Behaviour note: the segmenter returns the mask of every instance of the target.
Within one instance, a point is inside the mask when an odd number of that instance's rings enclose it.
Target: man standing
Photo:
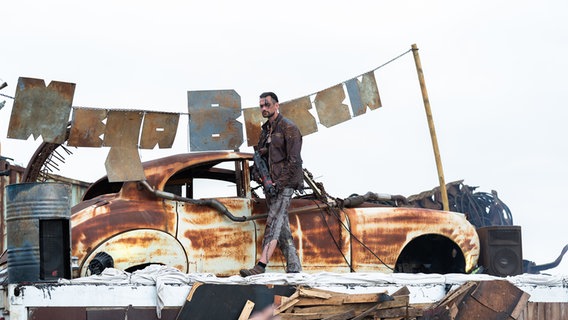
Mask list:
[[[302,136],[297,126],[279,113],[279,105],[277,96],[272,92],[261,93],[259,102],[262,116],[268,120],[263,124],[257,150],[266,161],[269,167],[270,173],[276,192],[272,195],[265,190],[266,198],[269,209],[263,241],[263,248],[261,256],[257,264],[252,269],[241,269],[240,274],[244,277],[263,273],[277,245],[281,250],[286,260],[286,273],[296,273],[303,270],[294,245],[289,223],[288,208],[294,191],[303,188],[303,177],[301,156]]]

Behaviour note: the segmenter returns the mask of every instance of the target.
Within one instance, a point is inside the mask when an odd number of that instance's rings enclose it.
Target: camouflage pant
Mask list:
[[[263,241],[263,248],[269,245],[270,241],[276,240],[280,249],[286,260],[287,265],[286,270],[288,272],[299,272],[302,270],[301,265],[293,240],[290,228],[288,209],[293,192],[293,188],[285,188],[279,191],[276,198],[267,197],[267,202],[269,207],[269,211]]]

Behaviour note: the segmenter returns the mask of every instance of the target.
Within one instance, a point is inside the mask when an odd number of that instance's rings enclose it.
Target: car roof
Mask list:
[[[177,154],[143,162],[142,164],[146,180],[151,185],[156,186],[164,183],[173,175],[177,172],[185,168],[201,164],[213,163],[214,164],[225,161],[244,160],[250,160],[254,157],[251,153],[228,151],[214,151],[212,152],[196,152]],[[125,182],[108,182],[108,176],[104,176],[92,184],[85,193],[83,200],[91,199],[99,195],[114,192],[118,192],[122,187]]]

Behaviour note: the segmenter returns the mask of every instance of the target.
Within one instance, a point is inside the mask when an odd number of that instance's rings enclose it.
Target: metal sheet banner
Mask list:
[[[161,148],[171,148],[175,139],[179,122],[179,114],[170,113],[146,112],[144,116],[143,125],[140,141],[140,148],[147,149],[152,149],[157,145]]]
[[[233,90],[206,90],[204,91],[188,91],[188,107],[190,115],[190,151],[196,151],[219,150],[237,150],[243,142],[242,123],[236,120],[241,116],[241,100],[239,95]]]
[[[138,151],[138,147],[134,145],[135,146],[115,146],[111,147],[109,153],[105,162],[105,166],[109,182],[132,181],[138,181],[145,180],[145,175]]]
[[[346,98],[342,83],[335,86],[317,93],[315,99],[315,104],[320,123],[326,127],[330,127],[351,119],[348,106],[342,103]]]
[[[104,146],[137,147],[143,113],[140,111],[123,111],[109,110],[107,117],[107,122],[103,144]]]
[[[307,96],[301,98],[286,102],[281,103],[279,109],[283,116],[288,118],[294,122],[298,127],[303,137],[304,136],[318,131],[316,120],[309,110],[313,108],[309,97]],[[243,110],[248,146],[256,146],[259,140],[261,128],[261,125],[267,120],[262,117],[260,109],[256,108],[247,108]]]
[[[354,116],[358,116],[365,113],[367,107],[372,110],[374,110],[382,106],[375,77],[374,72],[368,72],[362,76],[361,81],[356,78],[346,81],[345,83],[350,100],[351,108]]]
[[[267,120],[262,116],[260,109],[257,107],[255,108],[249,108],[243,109],[243,113],[245,124],[247,140],[247,146],[256,146],[259,141],[262,123]]]
[[[107,116],[108,111],[103,109],[74,108],[72,123],[70,130],[69,138],[67,144],[71,146],[90,147],[101,147],[103,144],[103,139],[99,138],[105,133],[105,125],[103,121]]]
[[[44,142],[57,143],[65,143],[67,127],[72,106],[75,84],[55,81],[50,82],[49,86],[46,87],[43,79],[25,78],[20,77],[18,82],[7,135],[8,138],[27,140],[31,134],[36,139],[41,135]]]
[[[318,131],[317,127],[316,118],[308,111],[312,108],[311,99],[308,96],[286,102],[280,103],[280,110],[283,116],[287,117],[295,123],[298,127],[302,135],[305,136]]]

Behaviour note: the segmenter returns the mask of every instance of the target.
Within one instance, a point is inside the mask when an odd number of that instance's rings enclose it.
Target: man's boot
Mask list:
[[[257,264],[252,268],[250,269],[242,269],[240,270],[240,274],[242,277],[246,277],[254,275],[261,274],[265,272],[265,268]]]

